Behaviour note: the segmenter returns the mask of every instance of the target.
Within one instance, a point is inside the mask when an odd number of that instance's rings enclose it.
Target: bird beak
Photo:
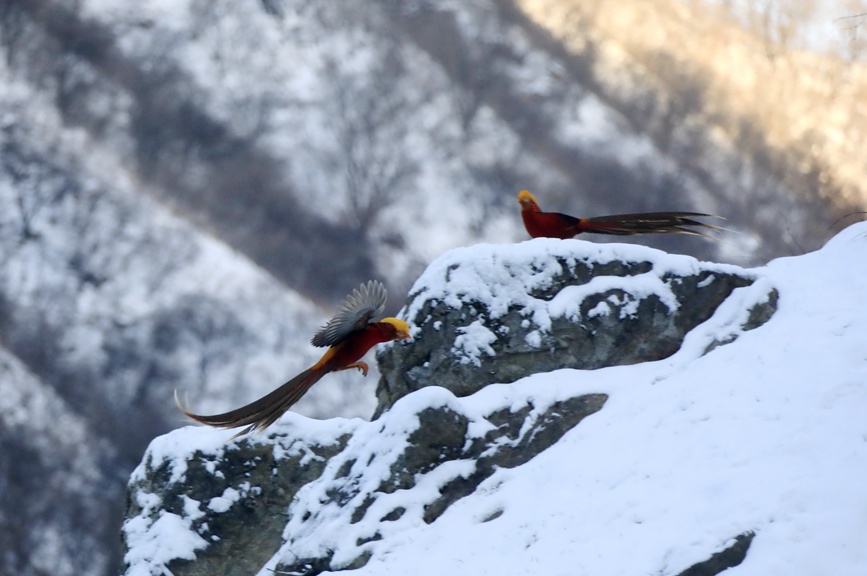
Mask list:
[[[411,339],[411,336],[408,331],[399,330],[396,334],[397,339]]]

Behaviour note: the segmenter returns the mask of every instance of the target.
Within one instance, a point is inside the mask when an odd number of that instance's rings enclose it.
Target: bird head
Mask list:
[[[517,198],[522,207],[526,207],[537,204],[535,197],[531,193],[526,190],[519,191],[519,193]]]
[[[407,339],[411,337],[409,327],[405,321],[393,317],[389,317],[381,320],[380,322],[389,324],[395,328],[395,339]]]

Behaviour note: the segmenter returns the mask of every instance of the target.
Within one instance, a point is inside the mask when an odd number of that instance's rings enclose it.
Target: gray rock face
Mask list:
[[[279,547],[281,533],[286,521],[285,511],[298,489],[321,475],[328,458],[339,452],[345,445],[346,437],[319,445],[308,445],[290,455],[282,450],[279,440],[272,439],[271,443],[250,443],[242,441],[212,453],[197,451],[188,454],[185,473],[178,476],[175,463],[170,459],[156,460],[146,459],[142,475],[134,476],[128,487],[129,495],[126,517],[153,524],[166,514],[188,521],[191,529],[201,536],[208,545],[197,552],[194,559],[175,558],[168,564],[174,575],[203,576],[217,575],[244,576],[255,574]],[[124,526],[124,551],[129,552],[129,528]],[[148,496],[156,496],[161,503],[157,506],[147,506]],[[221,500],[230,506],[225,511],[220,504]]]
[[[740,565],[746,556],[755,534],[754,532],[747,532],[738,535],[732,538],[732,543],[727,547],[719,552],[713,554],[706,560],[695,564],[677,575],[678,576],[715,576],[725,571],[729,568]]]
[[[508,383],[535,373],[563,368],[592,369],[664,359],[678,350],[688,332],[707,319],[735,289],[753,284],[753,276],[741,268],[697,261],[689,257],[666,256],[667,268],[650,262],[647,250],[626,246],[606,246],[606,251],[581,241],[536,240],[516,246],[480,246],[452,251],[431,265],[412,290],[402,316],[415,328],[413,343],[381,348],[377,355],[382,374],[377,390],[379,415],[399,398],[429,385],[445,386],[458,396],[467,396],[492,383]],[[745,330],[764,323],[776,308],[776,293],[753,309]],[[610,253],[623,252],[616,260]]]

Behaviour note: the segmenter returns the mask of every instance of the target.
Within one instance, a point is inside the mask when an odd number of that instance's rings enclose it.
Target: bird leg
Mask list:
[[[360,361],[358,362],[354,362],[346,365],[346,366],[332,370],[337,371],[345,370],[353,368],[357,368],[362,372],[363,376],[367,376],[368,370],[368,365],[364,362]]]

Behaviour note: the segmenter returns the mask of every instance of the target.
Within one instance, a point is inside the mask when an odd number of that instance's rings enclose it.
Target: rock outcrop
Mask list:
[[[590,369],[664,359],[678,350],[687,333],[710,317],[733,290],[750,285],[755,277],[741,268],[682,258],[650,259],[659,252],[626,246],[601,250],[580,241],[538,240],[516,246],[492,245],[453,250],[432,264],[414,286],[402,315],[415,329],[412,345],[383,347],[377,354],[382,376],[377,389],[379,415],[402,396],[427,386],[444,386],[459,396],[467,396],[492,383],[509,383],[532,374],[563,368]],[[776,308],[776,293],[771,293],[766,301],[756,305],[742,328],[751,329],[765,322]]]
[[[517,467],[550,446],[585,417],[601,409],[607,397],[601,394],[584,395],[546,403],[503,406],[487,415],[461,407],[451,395],[438,393],[420,405],[407,405],[373,422],[352,421],[336,435],[305,435],[297,423],[282,432],[235,441],[224,446],[214,445],[213,435],[225,438],[225,433],[214,432],[180,461],[168,450],[152,446],[148,457],[132,476],[124,540],[127,550],[127,563],[141,567],[147,560],[136,555],[154,553],[151,574],[161,574],[164,567],[176,576],[238,576],[255,574],[279,551],[283,540],[296,545],[291,556],[273,566],[284,573],[312,575],[327,571],[346,570],[364,565],[369,558],[369,544],[400,532],[401,522],[433,522],[452,504],[471,493],[497,469]],[[174,557],[161,557],[148,543],[167,539],[165,525],[178,525],[187,534],[199,535]],[[292,504],[301,489],[317,490],[316,509]],[[337,516],[345,518],[345,535],[335,540],[326,521]],[[370,438],[384,433],[398,449],[384,451]],[[319,540],[310,553],[308,543],[314,534]],[[157,440],[172,445],[171,434]]]
[[[506,384],[535,373],[562,368],[588,369],[662,359],[676,352],[692,329],[709,319],[736,290],[751,285],[756,278],[748,271],[633,246],[538,240],[511,246],[479,246],[450,252],[437,260],[417,282],[402,313],[413,328],[414,342],[388,344],[378,355],[382,374],[377,419],[313,421],[290,412],[266,434],[227,441],[232,433],[189,427],[155,439],[130,481],[128,514],[123,531],[128,576],[171,573],[177,576],[242,576],[268,569],[281,573],[310,575],[362,567],[369,562],[376,546],[421,523],[434,523],[455,503],[477,491],[499,469],[517,468],[551,446],[585,418],[604,408],[606,394],[576,393],[564,385],[535,389],[524,383]],[[707,351],[768,320],[776,308],[776,293],[769,287],[761,298],[754,295],[730,307],[743,307],[722,332],[702,341]],[[750,540],[734,550],[696,566],[696,573],[707,574],[706,567],[741,562]],[[494,505],[478,522],[494,520],[503,512]]]

